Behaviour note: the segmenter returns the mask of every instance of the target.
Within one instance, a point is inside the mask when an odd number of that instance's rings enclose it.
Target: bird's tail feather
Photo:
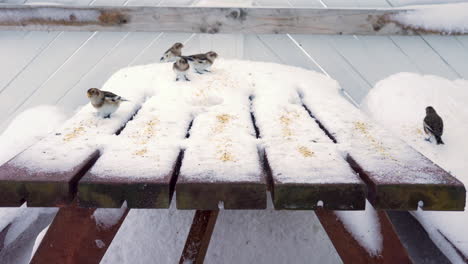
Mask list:
[[[445,144],[442,140],[441,136],[435,136],[436,141],[438,145],[441,144]]]

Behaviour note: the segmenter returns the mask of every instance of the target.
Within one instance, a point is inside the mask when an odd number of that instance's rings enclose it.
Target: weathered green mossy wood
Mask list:
[[[79,206],[84,207],[111,208],[120,208],[125,200],[128,208],[169,208],[172,194],[169,183],[170,176],[163,179],[120,178],[114,177],[100,178],[88,173],[79,183],[78,188],[78,200]]]
[[[264,168],[266,168],[268,183],[269,184],[275,209],[280,210],[313,210],[321,208],[332,210],[365,210],[366,191],[366,186],[363,182],[359,183],[341,183],[337,182],[332,184],[318,183],[284,183],[277,180],[272,174],[267,155],[265,153],[264,158]],[[321,206],[317,206],[319,201],[322,201]]]
[[[464,185],[459,181],[441,168],[435,164],[430,169],[445,177],[446,182],[439,182],[435,181],[434,184],[400,183],[389,184],[378,180],[371,173],[364,170],[352,157],[348,156],[347,160],[350,164],[359,174],[368,186],[368,198],[375,208],[379,210],[416,210],[421,204],[418,202],[422,201],[422,210],[449,211],[463,211],[465,206],[466,192]]]
[[[128,208],[169,208],[183,156],[183,152],[180,152],[179,156],[174,162],[172,171],[164,177],[160,178],[149,178],[129,177],[114,177],[110,176],[102,177],[89,172],[81,179],[78,185],[78,204],[82,207],[111,208],[120,208],[125,200]]]
[[[265,182],[210,182],[185,179],[181,174],[176,186],[176,191],[177,209],[218,210],[222,203],[224,209],[266,209],[266,192],[267,188]]]
[[[50,173],[38,171],[32,171],[25,168],[19,167],[14,164],[14,158],[0,167],[0,207],[16,207],[27,201],[28,207],[59,207],[67,205],[73,200],[76,190],[77,182],[92,165],[99,156],[99,151],[96,151],[85,160],[76,166],[72,170],[65,172],[56,172]]]
[[[451,184],[416,185],[407,184],[384,185],[377,185],[372,188],[375,193],[372,203],[376,209],[401,208],[405,210],[416,210],[418,206],[418,201],[424,201],[422,207],[424,210],[447,211],[457,211],[462,210],[465,206],[465,189],[463,186]]]
[[[365,208],[366,188],[364,184],[347,184],[343,183],[329,184],[320,184],[282,183],[275,181],[273,185],[274,190],[273,201],[275,209],[304,210],[314,210],[319,208],[323,208],[333,210],[364,210]],[[323,201],[323,206],[317,206],[319,201]]]

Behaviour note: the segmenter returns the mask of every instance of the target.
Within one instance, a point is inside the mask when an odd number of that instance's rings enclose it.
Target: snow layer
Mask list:
[[[363,109],[371,116],[382,124],[407,143],[456,177],[468,187],[468,140],[466,136],[468,132],[468,81],[464,80],[451,81],[437,76],[421,75],[410,73],[399,73],[377,83],[363,102]],[[419,210],[414,213],[436,243],[453,263],[464,263],[439,232],[441,232],[468,257],[468,233],[466,227],[468,220],[468,212],[466,207],[464,212],[426,212]],[[444,121],[444,132],[443,139],[446,145],[435,145],[424,140],[425,136],[423,131],[422,121],[425,115],[425,107],[432,105]]]
[[[353,106],[342,97],[337,89],[311,89],[309,83],[300,83],[299,89],[304,102],[311,111],[333,135],[342,146],[342,149],[348,153],[360,164],[362,168],[376,180],[386,183],[408,183],[429,184],[437,182],[447,182],[446,178],[429,168],[433,168],[433,163],[426,159],[417,152],[367,117],[358,109]]]
[[[309,211],[275,211],[270,202],[267,210],[220,211],[205,259],[205,263],[302,263],[342,263],[332,244],[315,215]],[[173,202],[172,208],[160,210],[132,209],[123,224],[100,264],[115,263],[129,264],[152,263],[178,263],[193,219],[194,211],[190,210],[176,210]]]
[[[6,162],[25,149],[47,135],[57,127],[65,120],[66,116],[58,107],[44,105],[29,109],[18,115],[3,133],[0,137],[0,165]],[[17,219],[16,223],[11,226],[5,238],[5,246],[15,240],[21,232],[43,212],[56,211],[56,209],[29,209],[24,205],[18,208],[0,208],[0,232],[9,224]]]
[[[442,31],[449,34],[452,33],[468,33],[468,3],[456,3],[454,4],[430,5],[413,6],[404,8],[411,9],[410,11],[398,13],[392,16],[392,20],[396,21],[405,26],[432,31]]]
[[[186,180],[201,179],[205,181],[253,181],[257,182],[261,180],[261,169],[258,154],[255,131],[251,119],[248,89],[248,84],[245,79],[237,77],[237,70],[215,70],[213,73],[194,80],[193,84],[196,90],[196,96],[203,98],[211,95],[218,99],[218,104],[212,106],[196,116],[190,131],[190,137],[187,144],[181,169],[181,176]],[[225,66],[235,67],[240,65],[233,64]]]
[[[3,164],[25,149],[44,137],[65,121],[66,115],[58,108],[54,106],[42,105],[27,110],[17,116],[10,124],[0,137],[0,164]]]
[[[17,166],[26,168],[33,171],[61,172],[70,170],[84,160],[105,142],[105,137],[113,134],[126,123],[127,120],[131,118],[140,106],[146,95],[145,91],[146,85],[150,85],[151,83],[136,84],[116,74],[119,78],[110,78],[103,87],[103,90],[111,91],[123,96],[130,101],[122,104],[119,109],[108,119],[99,118],[96,114],[95,109],[89,104],[85,105],[82,109],[57,130],[15,158],[12,163]],[[148,73],[144,67],[136,67],[127,70],[127,73],[135,71],[141,74]]]
[[[95,220],[97,226],[98,226],[103,229],[107,229],[110,228],[116,224],[117,224],[124,214],[127,208],[126,202],[125,201],[122,207],[117,209],[101,208],[96,209],[91,217]]]
[[[365,211],[336,211],[334,212],[343,223],[345,227],[358,242],[362,246],[373,256],[378,256],[382,249],[383,241],[383,237],[382,237],[379,219],[377,213],[371,204],[366,200],[366,207]]]
[[[326,89],[339,90],[338,84],[324,75],[293,67],[276,64],[242,61],[217,60],[211,72],[203,75],[190,74],[191,82],[175,82],[171,64],[153,64],[144,66],[145,71],[138,71],[141,67],[124,69],[114,75],[113,79],[115,83],[126,80],[147,87],[146,94],[153,97],[146,101],[134,119],[128,123],[120,136],[108,136],[99,140],[103,144],[101,157],[91,171],[95,177],[142,177],[162,178],[170,173],[181,149],[186,149],[180,175],[186,179],[196,179],[208,181],[259,181],[261,173],[257,145],[270,149],[272,146],[270,161],[273,165],[280,164],[281,181],[309,180],[310,182],[333,181],[335,177],[347,182],[359,182],[358,177],[352,173],[349,167],[343,160],[337,147],[324,133],[310,116],[302,105],[297,89],[299,83],[315,83],[309,89]],[[312,166],[295,166],[298,159],[313,160],[312,165],[321,165],[321,170],[314,174],[309,173]],[[262,139],[257,141],[251,118],[251,110],[255,115]],[[184,139],[188,126],[193,118],[193,123],[189,139]],[[325,143],[329,146],[319,146],[315,147],[315,143]]]

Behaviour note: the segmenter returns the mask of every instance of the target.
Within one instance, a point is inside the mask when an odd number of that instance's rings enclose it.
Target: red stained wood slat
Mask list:
[[[315,210],[315,212],[321,223],[327,233],[339,255],[344,263],[366,263],[370,264],[375,263],[387,263],[391,264],[396,263],[402,264],[407,263],[413,263],[395,231],[387,215],[384,211],[377,211],[383,239],[382,252],[377,256],[370,255],[366,249],[360,245],[334,213],[333,211],[321,209]]]
[[[182,255],[179,262],[180,264],[187,263],[199,264],[203,263],[209,244],[215,225],[218,215],[219,211],[215,210],[197,210],[195,213],[192,225],[183,250]]]
[[[30,263],[35,264],[48,264],[52,263],[73,264],[87,263],[88,264],[99,264],[128,213],[129,209],[112,209],[115,210],[123,210],[122,215],[107,225],[100,225],[93,215],[97,209],[88,209],[73,207],[62,207],[59,211],[54,219]]]

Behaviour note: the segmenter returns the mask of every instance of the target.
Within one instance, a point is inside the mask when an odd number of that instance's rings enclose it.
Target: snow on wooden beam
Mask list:
[[[83,7],[35,5],[31,6],[7,5],[0,7],[0,30],[95,31],[151,31],[205,33],[241,33],[282,34],[286,33],[297,34],[339,34],[382,35],[395,34],[402,35],[425,34],[466,34],[462,31],[457,33],[437,29],[433,30],[399,23],[396,18],[401,15],[405,15],[414,10],[402,9],[336,9],[314,8],[230,8],[206,7]]]
[[[211,238],[216,222],[218,216],[219,210],[197,210],[194,216],[193,222],[182,253],[179,263],[192,263],[196,264],[199,263],[203,263]]]
[[[333,211],[321,209],[315,210],[315,212],[321,223],[327,233],[339,255],[344,263],[413,263],[410,258],[405,248],[402,244],[391,223],[387,215],[384,211],[377,211],[378,222],[380,223],[380,230],[382,238],[382,249],[380,253],[376,255],[373,255],[366,250],[354,237]]]
[[[74,207],[65,207],[60,209],[46,233],[30,263],[38,264],[41,263],[80,263],[99,264],[128,213],[129,209],[125,208],[115,209],[86,209]]]

